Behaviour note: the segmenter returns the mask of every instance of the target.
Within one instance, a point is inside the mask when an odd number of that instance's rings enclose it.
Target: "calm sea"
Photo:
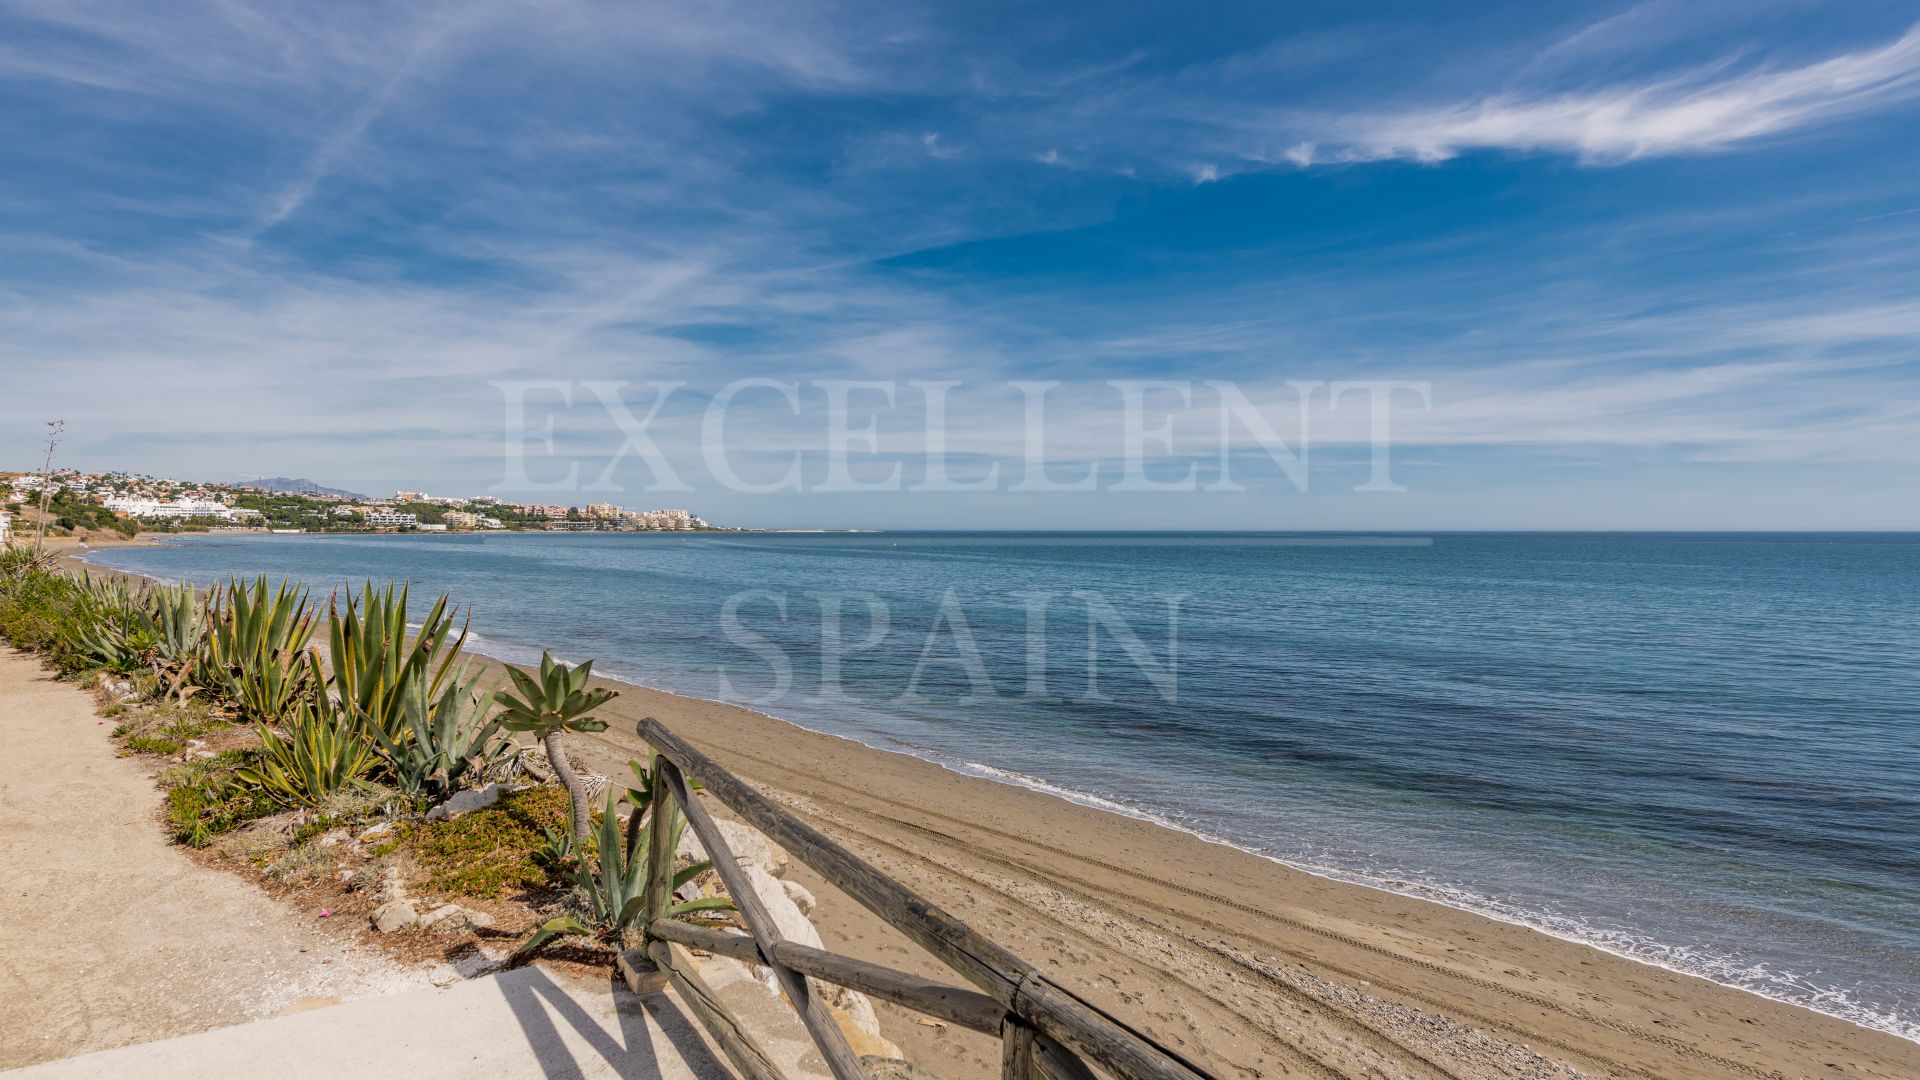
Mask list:
[[[516,662],[537,658],[539,646],[623,680],[743,703],[814,728],[1183,827],[1295,865],[1469,908],[1920,1039],[1920,535],[1496,534],[1372,537],[1253,535],[896,533],[859,535],[508,535],[481,537],[213,537],[100,553],[105,565],[207,584],[233,573],[299,577],[322,589],[363,578],[404,579],[472,606],[481,650]]]

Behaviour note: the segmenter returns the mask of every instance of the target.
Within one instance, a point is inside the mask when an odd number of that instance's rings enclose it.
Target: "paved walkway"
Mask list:
[[[81,1056],[8,1074],[9,1080],[205,1080],[210,1076],[270,1076],[275,1080],[339,1080],[343,1077],[405,1077],[409,1080],[600,1078],[661,1078],[665,1080],[722,1080],[727,1074],[670,996],[643,997],[556,977],[535,966],[461,983],[443,991],[432,989],[354,1002],[175,1039]]]

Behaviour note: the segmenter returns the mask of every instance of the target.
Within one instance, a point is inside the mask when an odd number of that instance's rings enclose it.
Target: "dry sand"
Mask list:
[[[0,868],[0,1068],[9,1068],[251,1020],[291,1008],[430,986],[429,972],[405,970],[382,956],[348,946],[235,876],[201,866],[167,843],[157,818],[161,797],[140,762],[119,757],[88,693],[55,680],[36,658],[0,645]]]
[[[823,735],[738,707],[609,682],[621,695],[602,712],[613,724],[603,736],[571,737],[589,768],[616,777],[640,750],[633,722],[654,716],[860,855],[1051,974],[1069,988],[1192,1057],[1219,1077],[1323,1076],[1920,1077],[1920,1044],[1453,908],[1319,877],[1173,830]],[[815,918],[827,947],[953,982],[939,964],[802,867],[789,874],[821,898]],[[947,1080],[998,1073],[999,1047],[987,1037],[922,1024],[905,1011],[880,1006],[885,1034]]]

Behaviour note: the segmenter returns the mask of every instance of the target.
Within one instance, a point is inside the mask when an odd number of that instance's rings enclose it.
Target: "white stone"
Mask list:
[[[771,876],[778,877],[784,874],[791,858],[786,851],[749,826],[723,819],[715,822],[723,840],[741,865],[757,866]],[[676,852],[696,861],[707,860],[708,854],[690,827],[683,834]]]
[[[373,912],[372,923],[375,929],[383,933],[391,933],[414,925],[418,920],[418,914],[409,902],[402,900],[392,900],[383,904]]]
[[[380,892],[382,899],[388,901],[404,900],[406,896],[405,881],[396,867],[389,866],[383,871]]]
[[[783,891],[796,905],[803,914],[810,916],[816,907],[817,901],[811,892],[797,882],[789,880],[781,880],[780,884]]]
[[[776,879],[758,866],[744,864],[743,869],[782,939],[821,949],[823,944],[817,930],[785,888],[786,883]],[[843,1024],[877,1040],[881,1039],[879,1024],[871,1001],[864,994],[817,980],[810,980],[811,991],[838,1013]],[[765,986],[777,992],[777,983],[769,969],[755,966],[754,973]]]
[[[425,816],[428,821],[446,820],[472,811],[489,807],[497,803],[505,791],[503,785],[496,783],[480,789],[471,789],[457,792],[444,802],[432,808]]]
[[[460,915],[463,909],[456,904],[444,904],[420,916],[418,921],[420,926],[424,928],[430,928],[444,920]]]

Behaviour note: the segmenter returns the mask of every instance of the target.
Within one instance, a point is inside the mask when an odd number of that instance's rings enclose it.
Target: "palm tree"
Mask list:
[[[570,668],[543,652],[539,676],[510,666],[507,671],[519,693],[515,695],[503,690],[495,693],[495,702],[504,708],[499,720],[507,730],[533,732],[540,740],[557,776],[569,791],[572,807],[572,824],[575,837],[584,842],[591,834],[591,815],[587,796],[567,757],[560,736],[566,731],[598,733],[609,725],[588,715],[617,694],[609,689],[588,687],[592,660]]]

